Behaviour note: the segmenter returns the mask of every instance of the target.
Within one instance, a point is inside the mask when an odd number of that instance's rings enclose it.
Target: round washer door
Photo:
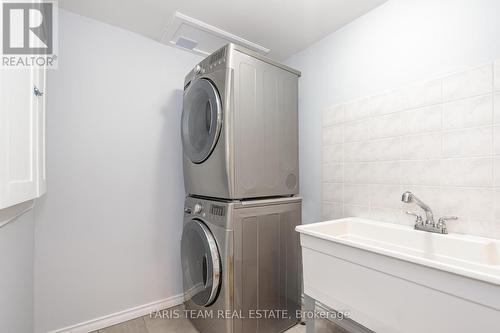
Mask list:
[[[183,273],[183,280],[184,292],[187,299],[191,299],[194,303],[200,306],[208,306],[215,301],[219,288],[221,280],[221,262],[219,253],[216,242],[212,234],[206,225],[201,220],[193,219],[184,225],[181,243],[181,257]]]
[[[184,152],[193,163],[201,163],[207,159],[215,147],[220,133],[222,122],[222,108],[220,98],[216,88],[212,82],[207,79],[198,79],[192,83],[190,87],[184,92],[182,119],[182,123],[181,127],[183,147]]]

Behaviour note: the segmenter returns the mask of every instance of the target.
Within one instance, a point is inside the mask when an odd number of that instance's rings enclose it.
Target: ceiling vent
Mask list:
[[[203,56],[207,56],[228,43],[235,43],[260,53],[265,54],[269,53],[270,49],[264,47],[235,35],[203,22],[180,13],[176,12],[172,20],[163,33],[161,40],[162,43],[183,49]]]

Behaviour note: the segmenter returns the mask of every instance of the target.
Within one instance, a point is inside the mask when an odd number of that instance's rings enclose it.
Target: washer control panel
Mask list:
[[[197,203],[194,205],[193,212],[195,214],[201,214],[203,211],[203,205],[201,203]]]
[[[188,202],[186,200],[186,205],[184,210],[186,214],[191,215],[199,216],[204,218],[207,214],[205,208],[204,202],[200,201]]]
[[[197,197],[188,196],[185,201],[184,212],[184,221],[188,221],[194,219],[198,219],[210,226],[215,225],[223,228],[232,229],[231,218],[231,202],[222,200],[213,200]]]
[[[191,197],[186,200],[184,211],[186,215],[191,215],[195,216],[209,218],[207,219],[220,222],[224,221],[227,215],[227,205],[223,202],[215,202],[206,200],[199,198],[195,198]]]
[[[216,216],[223,217],[226,215],[226,211],[225,206],[213,204],[211,204],[210,207],[210,214]]]
[[[184,210],[185,214],[198,216],[205,217],[206,215],[203,203],[202,202],[188,203],[186,200],[186,205]]]

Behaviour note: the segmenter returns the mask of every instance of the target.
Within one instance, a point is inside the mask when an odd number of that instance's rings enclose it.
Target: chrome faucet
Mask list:
[[[409,203],[414,202],[423,209],[426,215],[426,219],[425,224],[428,224],[435,225],[433,214],[431,208],[412,193],[412,192],[407,191],[403,193],[402,197],[402,201],[405,203]],[[411,214],[409,215],[413,215],[415,214]]]
[[[433,214],[431,208],[417,197],[410,191],[405,191],[402,196],[402,202],[407,203],[415,202],[418,206],[424,210],[426,216],[425,223],[419,213],[407,212],[407,214],[412,215],[416,217],[415,228],[417,230],[427,231],[436,233],[447,234],[446,221],[449,220],[455,220],[459,218],[453,216],[449,216],[441,217],[438,221],[438,223],[435,223]]]

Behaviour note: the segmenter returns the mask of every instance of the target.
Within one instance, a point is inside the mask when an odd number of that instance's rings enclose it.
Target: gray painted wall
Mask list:
[[[34,235],[34,215],[32,210],[31,210],[0,229],[0,332],[33,333],[33,257]],[[5,220],[13,216],[12,211],[17,210],[18,212],[23,210],[30,206],[32,202],[27,202],[16,207],[0,211],[0,223]]]
[[[48,193],[40,201],[36,211],[35,269],[35,332],[41,332],[61,328],[179,294],[182,290],[179,247],[182,225],[184,192],[182,170],[180,128],[183,80],[185,75],[201,58],[130,33],[62,10],[59,17],[59,68],[48,75],[47,144]]]
[[[301,194],[303,198],[303,223],[321,221],[321,111],[328,107],[360,97],[371,95],[421,79],[441,76],[447,73],[491,62],[500,56],[499,22],[500,2],[492,0],[391,0],[299,53],[288,59],[286,63],[302,71],[302,76],[299,81],[300,160],[301,176]]]

